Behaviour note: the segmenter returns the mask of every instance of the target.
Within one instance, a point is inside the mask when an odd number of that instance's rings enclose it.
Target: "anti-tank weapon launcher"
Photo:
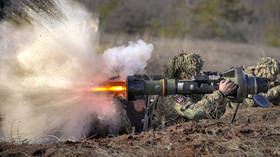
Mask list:
[[[242,67],[234,67],[220,74],[216,73],[209,72],[204,74],[195,76],[191,80],[187,80],[167,79],[162,77],[155,79],[148,79],[142,76],[128,76],[126,82],[126,88],[127,96],[128,100],[135,100],[138,96],[149,95],[158,95],[163,96],[177,94],[182,94],[186,95],[191,94],[207,94],[219,89],[219,81],[228,79],[231,81],[237,86],[236,90],[231,93],[227,96],[232,102],[238,103],[232,121],[234,121],[236,114],[238,110],[239,106],[248,95],[253,95],[254,102],[263,107],[269,107],[269,101],[264,97],[256,93],[267,92],[269,85],[268,79],[264,78],[256,77],[250,77],[245,74]]]
[[[142,95],[158,95],[163,96],[175,94],[204,94],[211,93],[219,88],[219,81],[228,79],[238,86],[236,90],[227,97],[233,102],[240,103],[250,94],[252,95],[263,92],[267,92],[269,87],[269,83],[266,78],[254,77],[250,77],[244,73],[242,67],[234,67],[220,74],[216,74],[210,75],[206,74],[198,75],[189,80],[165,79],[166,78],[154,79],[148,80],[141,76],[128,76],[126,83],[126,88],[128,100],[133,100],[137,99],[137,96]]]

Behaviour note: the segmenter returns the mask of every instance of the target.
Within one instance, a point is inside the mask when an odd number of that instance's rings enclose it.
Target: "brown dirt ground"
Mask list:
[[[208,120],[194,121],[180,124],[173,126],[161,131],[155,131],[143,132],[140,134],[132,134],[111,138],[91,139],[87,139],[77,142],[69,141],[52,144],[38,145],[31,145],[25,144],[17,145],[9,143],[0,143],[0,157],[8,156],[11,157],[34,156],[120,156],[193,156],[280,156],[280,106],[273,106],[267,109],[259,108],[240,109],[236,121],[230,124],[233,112],[233,109],[229,109],[223,118],[219,120]]]

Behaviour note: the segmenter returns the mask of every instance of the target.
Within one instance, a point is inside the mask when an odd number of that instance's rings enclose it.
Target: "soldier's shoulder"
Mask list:
[[[246,74],[250,76],[253,76],[254,74],[254,68],[256,67],[252,66],[245,66],[243,67],[245,74]]]
[[[280,92],[280,85],[277,85],[273,87],[268,90],[274,91],[276,91]]]

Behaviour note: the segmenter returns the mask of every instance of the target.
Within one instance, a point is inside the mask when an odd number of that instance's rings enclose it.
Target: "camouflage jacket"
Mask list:
[[[225,99],[223,95],[220,91],[216,91],[211,94],[201,95],[176,95],[163,97],[159,97],[151,104],[152,108],[150,122],[150,128],[158,129],[178,123],[191,120],[196,120],[208,118],[220,118],[223,114],[225,110],[226,105],[225,104]]]
[[[131,102],[128,101],[122,98],[118,98],[116,102],[118,104],[118,108],[119,110],[117,111],[120,116],[120,123],[118,131],[117,135],[118,134],[124,134],[131,133],[132,131],[133,126],[132,125],[131,121],[128,116],[127,111],[127,107],[132,105]]]
[[[280,85],[277,85],[277,86],[270,88],[267,93],[262,93],[263,96],[267,97],[270,102],[275,105],[280,105]]]

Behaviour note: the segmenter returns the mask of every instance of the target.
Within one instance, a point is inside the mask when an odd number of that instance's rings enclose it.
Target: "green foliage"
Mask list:
[[[179,19],[175,19],[170,21],[165,25],[165,27],[160,28],[162,29],[157,30],[157,34],[161,37],[173,37],[171,38],[179,37],[183,36],[187,31],[187,29],[186,25],[185,25],[183,20]]]
[[[193,3],[179,1],[167,11],[166,15],[160,18],[153,18],[149,23],[147,30],[157,36],[164,37],[177,37],[192,36],[200,38],[219,38],[237,41],[246,41],[245,37],[239,29],[234,26],[241,22],[249,15],[249,11],[242,7],[240,0],[200,0]]]
[[[156,36],[163,37],[175,38],[178,37],[183,37],[189,32],[190,28],[190,26],[187,21],[188,20],[187,15],[189,15],[189,6],[184,2],[178,2],[173,6],[168,9],[167,10],[161,17],[154,18],[148,22],[148,26],[145,30]]]
[[[207,35],[214,36],[223,36],[221,35],[225,34],[225,30],[221,27],[219,25],[222,21],[223,18],[219,9],[219,6],[217,6],[221,3],[217,2],[220,0],[215,0],[211,1],[205,1],[200,4],[197,5],[193,10],[194,16],[194,20],[197,25],[197,30],[195,31],[200,31],[206,33]]]
[[[267,27],[265,30],[265,43],[270,46],[280,46],[280,23],[275,23],[273,24],[272,24],[268,26]]]
[[[148,32],[153,33],[153,35],[161,37],[169,37],[173,38],[178,37],[182,37],[188,30],[187,26],[185,25],[184,21],[178,18],[173,20],[167,21],[167,22],[163,24],[161,23],[162,21],[157,20],[153,20],[150,22],[150,26],[147,29]]]
[[[101,19],[101,24],[104,28],[105,23],[106,23],[104,19],[111,14],[112,14],[113,11],[119,7],[122,2],[123,4],[123,0],[118,1],[116,0],[107,0],[107,1],[104,6],[101,7],[98,11],[99,14]]]
[[[265,2],[263,13],[266,18],[264,19],[263,20],[262,28],[264,28],[263,31],[265,44],[269,45],[270,46],[280,46],[280,6],[280,1],[278,0],[271,0]]]
[[[258,0],[176,0],[94,0],[90,1],[99,1],[101,5],[96,8],[100,16],[101,27],[104,32],[109,33],[145,34],[146,33],[150,35],[165,38],[182,38],[187,36],[202,39],[217,39],[241,42],[262,42],[269,45],[278,46],[279,44],[279,24],[273,24],[276,22],[280,23],[280,0],[267,0],[269,1]]]
[[[247,12],[242,6],[240,2],[240,0],[210,0],[212,1],[203,0],[196,4],[192,10],[193,17],[192,22],[193,20],[193,27],[195,32],[197,32],[193,34],[200,37],[212,38],[214,37],[225,38],[235,40],[240,40],[242,39],[242,35],[240,31],[233,30],[233,26],[239,22],[241,22],[247,14]],[[234,36],[236,36],[236,39],[235,38]]]
[[[121,1],[112,0],[108,0],[105,4],[104,6],[99,9],[99,15],[102,17],[100,18],[105,18],[114,10],[119,6],[120,2]]]

